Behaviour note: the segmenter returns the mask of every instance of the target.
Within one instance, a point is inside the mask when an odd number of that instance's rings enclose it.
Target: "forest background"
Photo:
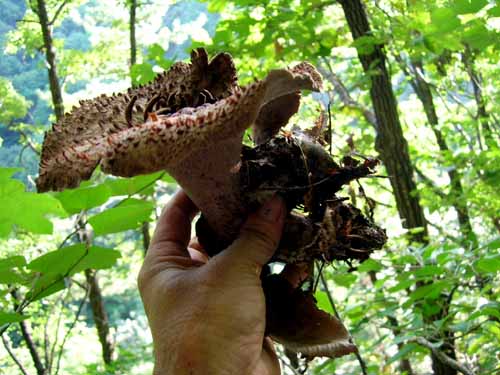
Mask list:
[[[151,339],[136,286],[136,276],[162,206],[177,188],[174,180],[163,173],[118,180],[95,172],[93,179],[79,188],[58,193],[35,194],[35,184],[43,132],[78,101],[147,82],[178,60],[188,59],[190,49],[203,45],[212,53],[226,50],[234,56],[242,85],[263,76],[267,70],[305,60],[315,64],[324,76],[326,87],[321,94],[308,95],[291,123],[304,129],[313,127],[319,115],[324,121],[323,133],[334,158],[347,153],[381,158],[380,177],[353,183],[343,194],[388,231],[389,245],[361,264],[338,263],[323,268],[315,295],[321,308],[342,317],[360,353],[334,360],[317,359],[309,363],[278,347],[284,374],[500,374],[500,215],[500,89],[500,2],[491,0],[273,0],[265,2],[243,0],[169,1],[149,0],[0,0],[0,334],[0,374],[148,374],[152,367]]]

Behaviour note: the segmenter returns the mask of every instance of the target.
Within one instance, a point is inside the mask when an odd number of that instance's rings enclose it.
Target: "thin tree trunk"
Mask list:
[[[137,4],[137,0],[130,0],[130,6],[129,10],[130,14],[129,22],[130,38],[130,66],[136,64],[137,55],[136,32],[136,16]]]
[[[47,373],[46,368],[38,351],[37,346],[32,337],[30,327],[26,321],[19,322],[21,334],[30,354],[35,368],[38,375],[46,375]],[[17,301],[19,300],[17,291],[14,289],[10,293],[13,298],[14,302],[14,310],[18,310],[18,305]]]
[[[481,85],[481,77],[477,72],[474,65],[474,58],[473,53],[468,45],[465,45],[465,50],[462,54],[462,61],[465,67],[472,85],[477,108],[477,117],[480,122],[486,145],[490,148],[493,147],[497,147],[489,121],[490,117],[488,112],[486,109],[486,104]],[[500,218],[494,215],[491,219],[496,229],[500,234]]]
[[[86,279],[89,286],[89,299],[91,306],[94,321],[98,334],[99,339],[102,349],[102,356],[104,363],[108,365],[112,363],[114,347],[111,338],[109,321],[105,307],[97,277],[95,271],[87,270],[85,272]]]
[[[413,176],[413,167],[410,160],[407,141],[404,137],[398,114],[396,100],[392,88],[390,77],[386,67],[386,57],[381,45],[373,45],[373,51],[368,53],[364,51],[358,53],[359,58],[365,72],[370,74],[371,83],[370,94],[377,122],[377,133],[375,146],[388,171],[396,202],[403,226],[407,228],[422,228],[422,231],[414,235],[414,239],[423,243],[427,243],[427,225],[421,204],[420,205]],[[343,10],[354,40],[372,35],[364,5],[361,0],[339,0]],[[456,375],[456,370],[440,360],[433,352],[431,356],[434,375]],[[451,348],[443,348],[443,350],[454,350],[453,344]],[[448,312],[440,311],[439,316]],[[454,343],[448,338],[448,343]]]
[[[493,136],[493,133],[489,121],[489,114],[486,109],[486,103],[481,86],[482,80],[480,75],[476,70],[474,64],[474,57],[473,52],[469,46],[465,44],[465,50],[462,54],[462,60],[467,72],[472,85],[477,108],[477,120],[479,121],[486,145],[490,148],[497,146]]]
[[[29,351],[38,375],[46,375],[46,370],[41,358],[38,352],[37,347],[31,336],[30,328],[26,322],[23,321],[19,323],[21,330],[22,336],[27,346]]]
[[[398,58],[404,72],[410,80],[412,87],[423,106],[427,120],[435,136],[439,148],[442,153],[449,153],[450,149],[443,134],[439,128],[439,121],[436,110],[431,89],[424,77],[424,70],[422,62],[418,60],[413,61],[410,65],[410,71],[405,66],[405,62]],[[459,173],[456,169],[452,169],[447,172],[450,180],[451,193],[453,198],[453,206],[457,212],[457,216],[460,228],[463,235],[472,242],[474,246],[477,246],[477,238],[472,227],[468,210],[467,203],[464,198],[464,190],[461,181],[461,177]]]
[[[54,109],[57,120],[60,120],[64,114],[64,108],[62,95],[58,76],[54,49],[51,32],[51,26],[57,16],[65,3],[61,3],[59,9],[54,16],[53,20],[49,22],[47,12],[45,0],[37,0],[37,8],[33,10],[38,15],[42,31],[48,66],[48,72],[49,82]],[[89,299],[92,307],[93,317],[95,322],[102,348],[102,354],[105,364],[111,363],[113,351],[113,347],[109,338],[109,325],[107,315],[102,300],[103,300],[97,279],[94,273],[86,271],[86,277],[90,288]],[[82,233],[80,240],[87,243],[90,239],[85,233],[84,227]]]
[[[393,92],[389,75],[386,66],[386,58],[381,45],[375,45],[372,53],[359,53],[359,57],[365,73],[373,73],[374,69],[377,74],[370,74],[371,82],[370,94],[377,122],[376,148],[388,172],[400,217],[405,228],[422,228],[421,232],[414,234],[414,239],[421,242],[427,242],[427,224],[416,190],[416,185],[413,178],[413,167],[410,160],[407,141],[404,137],[398,114],[396,100]],[[362,37],[372,35],[363,3],[359,0],[339,0],[343,10],[354,40]]]
[[[144,222],[141,227],[143,247],[144,254],[145,256],[149,248],[151,240],[151,238],[149,230],[149,222]]]
[[[61,119],[64,114],[64,108],[62,94],[57,72],[55,51],[52,38],[52,26],[49,21],[48,18],[45,0],[37,0],[37,7],[35,12],[38,16],[40,22],[43,38],[46,57],[49,83],[54,110],[57,120]]]
[[[103,361],[107,365],[111,364],[113,359],[114,346],[111,338],[109,321],[97,276],[95,271],[88,269],[84,271],[89,290],[88,295],[94,322],[97,332],[99,341],[101,345],[101,349]],[[81,215],[77,223],[79,230],[79,238],[80,242],[90,246],[92,241],[91,235],[85,227],[85,215]]]

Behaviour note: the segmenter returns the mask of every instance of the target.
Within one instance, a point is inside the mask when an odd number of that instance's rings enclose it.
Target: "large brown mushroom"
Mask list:
[[[222,52],[209,61],[205,49],[196,49],[191,56],[191,63],[178,62],[148,85],[129,89],[126,93],[83,101],[45,134],[37,186],[39,191],[60,190],[78,186],[82,180],[89,179],[98,165],[105,173],[129,177],[167,169],[203,213],[196,227],[200,240],[210,254],[218,253],[234,240],[245,216],[271,195],[277,193],[283,196],[290,211],[300,205],[308,214],[290,213],[275,260],[287,263],[307,263],[317,259],[324,261],[339,259],[366,259],[373,250],[381,247],[386,241],[385,232],[365,218],[359,211],[334,195],[345,183],[372,173],[376,162],[371,160],[360,163],[347,158],[340,166],[318,145],[308,139],[291,136],[276,136],[280,129],[299,108],[301,90],[320,91],[322,84],[321,77],[313,66],[305,62],[288,69],[273,70],[263,79],[244,87],[238,86],[236,72],[231,56]],[[268,308],[267,329],[269,335],[290,349],[312,357],[321,355],[335,357],[356,351],[347,331],[340,321],[317,308],[312,294],[288,283],[286,278],[273,275],[263,279]],[[254,148],[243,147],[242,142],[245,130],[253,125]]]

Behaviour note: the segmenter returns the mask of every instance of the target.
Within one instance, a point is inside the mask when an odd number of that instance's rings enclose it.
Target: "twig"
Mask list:
[[[48,358],[47,362],[49,371],[53,370],[52,369],[53,364],[55,355],[55,349],[59,340],[59,335],[62,317],[63,316],[64,306],[66,301],[70,295],[71,288],[71,284],[64,298],[60,298],[57,304],[61,304],[59,311],[56,327],[56,330],[53,344],[50,351],[50,356],[48,356]]]
[[[447,198],[445,193],[437,186],[434,183],[432,179],[427,176],[415,165],[414,164],[414,169],[416,173],[421,179],[433,192],[435,194],[440,197],[440,198],[445,199]]]
[[[414,342],[428,349],[443,363],[464,375],[475,375],[475,373],[454,359],[450,357],[440,350],[431,342],[422,337],[416,337],[409,339],[409,342]]]
[[[61,343],[59,350],[57,362],[56,366],[55,375],[58,375],[60,367],[60,363],[65,344],[77,322],[81,314],[83,307],[84,306],[89,294],[90,288],[88,285],[86,289],[85,295],[80,302],[77,312],[75,315],[75,317],[69,327]]]
[[[342,322],[342,321],[339,314],[337,310],[332,296],[329,290],[328,286],[324,277],[322,273],[320,273],[320,279],[330,304],[334,313],[334,314],[339,321]],[[354,353],[360,365],[361,369],[363,375],[368,375],[367,367],[365,362],[358,351]],[[352,342],[352,338],[349,340]]]
[[[59,7],[56,11],[52,19],[48,24],[50,26],[52,26],[63,9],[64,7],[68,2],[68,0],[66,0],[62,2]]]
[[[19,368],[22,374],[24,375],[28,375],[28,372],[26,371],[21,363],[14,353],[12,351],[10,347],[9,346],[7,339],[2,334],[1,336],[3,344],[6,350],[12,359],[16,364]]]

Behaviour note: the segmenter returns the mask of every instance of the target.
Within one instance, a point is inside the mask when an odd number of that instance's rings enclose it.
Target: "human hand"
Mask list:
[[[262,267],[271,259],[280,239],[286,210],[281,199],[274,198],[249,217],[243,226],[239,236],[229,248],[209,259],[204,255],[196,241],[190,243],[191,222],[198,210],[182,190],[169,202],[159,220],[155,233],[138,278],[139,288],[152,333],[155,353],[155,365],[154,374],[253,375],[280,375],[279,363],[270,339],[264,337],[266,318],[265,300],[260,278]]]

